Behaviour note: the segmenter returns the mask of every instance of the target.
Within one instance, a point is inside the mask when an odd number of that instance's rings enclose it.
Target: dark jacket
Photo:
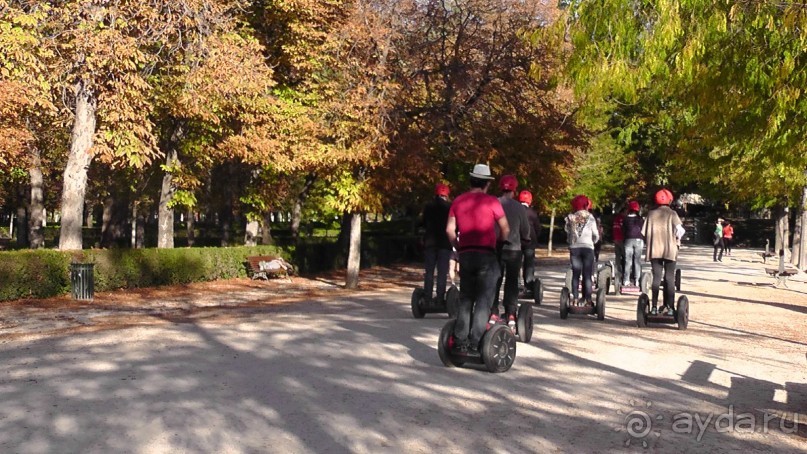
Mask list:
[[[423,239],[424,247],[430,248],[447,249],[451,249],[452,247],[448,239],[446,232],[446,227],[451,203],[440,197],[436,197],[424,207],[423,216],[423,223],[425,230]]]
[[[525,206],[525,210],[527,215],[528,222],[530,226],[530,240],[527,244],[522,243],[523,248],[536,249],[538,245],[538,236],[540,233],[542,228],[537,212],[533,208]]]
[[[510,233],[507,242],[501,247],[505,250],[514,250],[521,251],[522,245],[531,241],[530,232],[530,227],[525,208],[523,205],[511,197],[500,196],[499,199],[503,207],[510,229]]]
[[[643,239],[642,231],[644,220],[639,214],[631,213],[625,217],[622,226],[624,237],[625,240],[632,239]]]

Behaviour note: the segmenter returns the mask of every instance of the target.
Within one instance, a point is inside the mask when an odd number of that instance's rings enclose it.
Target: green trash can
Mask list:
[[[71,274],[72,294],[74,299],[79,300],[93,300],[94,294],[94,263],[71,263],[71,267],[70,270]]]

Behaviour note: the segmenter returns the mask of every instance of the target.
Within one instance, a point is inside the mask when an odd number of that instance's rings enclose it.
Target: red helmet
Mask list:
[[[435,187],[435,195],[448,197],[450,192],[449,186],[446,186],[448,185],[442,183],[438,183]]]
[[[576,212],[577,211],[588,209],[592,206],[591,200],[584,195],[577,195],[572,199],[571,204],[572,209]]]
[[[499,182],[499,186],[502,191],[515,191],[518,183],[516,177],[513,175],[504,175]]]
[[[533,197],[530,191],[526,190],[522,190],[519,194],[518,198],[519,202],[528,204],[526,205],[531,205],[533,200]]]
[[[640,206],[638,202],[634,200],[628,203],[628,209],[631,211],[639,212],[640,210]]]
[[[660,189],[655,195],[655,200],[656,204],[661,205],[669,205],[673,200],[673,195],[669,190],[665,189]]]

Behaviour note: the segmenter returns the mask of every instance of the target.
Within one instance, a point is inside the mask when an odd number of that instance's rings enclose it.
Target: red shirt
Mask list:
[[[732,239],[733,235],[733,227],[730,225],[726,225],[728,226],[723,227],[723,237],[725,238]]]
[[[477,250],[495,250],[496,244],[496,222],[505,215],[502,205],[496,197],[480,192],[468,192],[459,196],[453,201],[448,216],[456,218],[457,231],[459,232],[459,246],[458,251]]]

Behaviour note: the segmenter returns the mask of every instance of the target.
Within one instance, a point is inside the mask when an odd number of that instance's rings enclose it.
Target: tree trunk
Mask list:
[[[350,213],[344,212],[341,219],[340,224],[340,230],[337,239],[338,250],[342,251],[346,250],[349,246],[350,242],[350,236],[352,217]]]
[[[105,245],[105,238],[107,237],[110,227],[112,219],[112,212],[113,208],[114,200],[111,196],[107,196],[104,200],[102,207],[101,230],[101,246],[104,247]]]
[[[120,195],[115,197],[111,196],[106,199],[104,203],[104,210],[102,223],[101,246],[106,248],[113,247],[127,247],[126,239],[130,237],[130,244],[136,247],[136,240],[132,241],[129,233],[127,233],[127,225],[129,227],[130,217],[128,197]]]
[[[177,149],[185,135],[185,131],[182,124],[177,124],[171,136],[166,154],[166,170],[163,176],[160,197],[158,215],[158,248],[174,248],[174,210],[170,206],[172,200],[176,191],[173,181],[173,173],[180,164]]]
[[[551,214],[549,233],[548,242],[548,256],[552,257],[553,243],[553,234],[556,214],[556,210],[557,209],[553,208]]]
[[[354,289],[358,288],[361,253],[361,214],[357,213],[351,214],[350,231],[350,237],[348,259],[346,275],[346,283],[345,287],[348,289]]]
[[[167,153],[166,158],[166,165],[169,170],[165,171],[162,181],[158,212],[158,248],[174,248],[174,210],[169,206],[174,196],[176,189],[173,184],[172,168],[178,165],[178,161],[176,148],[172,147]]]
[[[38,147],[31,147],[31,160],[29,168],[30,186],[30,209],[29,230],[30,248],[35,249],[44,248],[44,184],[41,161],[41,154]]]
[[[776,253],[782,250],[784,250],[786,258],[789,254],[789,208],[784,206],[779,206],[776,210],[776,236],[775,241],[776,249]]]
[[[84,224],[86,228],[92,228],[94,225],[94,205],[90,203],[85,203],[85,219]]]
[[[802,188],[802,194],[797,228],[798,238],[797,241],[794,235],[794,255],[796,264],[799,269],[803,270],[807,269],[807,232],[804,230],[807,229],[807,186]]]
[[[134,220],[133,220],[135,227],[134,232],[134,248],[140,249],[145,247],[145,238],[146,214],[146,210],[142,207],[140,207],[138,201],[133,204],[134,208]]]
[[[186,230],[188,247],[192,247],[195,242],[195,214],[192,209],[189,209],[187,213]]]
[[[273,239],[271,235],[271,213],[266,213],[263,218],[262,222],[261,231],[261,244],[265,245],[269,245],[273,244]]]
[[[234,220],[233,207],[232,200],[228,197],[223,208],[223,210],[220,214],[221,224],[221,247],[232,246],[232,236]]]
[[[61,204],[61,223],[59,243],[59,250],[71,250],[82,249],[82,230],[83,212],[88,170],[92,159],[91,149],[96,128],[96,100],[94,95],[81,80],[76,87],[76,99],[75,116],[71,139],[71,143],[66,166],[63,176],[63,188]]]
[[[132,210],[130,218],[130,229],[131,227],[130,236],[130,247],[134,250],[137,246],[137,234],[138,212],[138,203],[136,200],[132,205]]]
[[[299,230],[301,222],[302,212],[303,205],[312,186],[316,179],[316,174],[311,173],[306,176],[304,185],[302,189],[298,194],[293,207],[291,221],[291,232],[292,238],[296,241],[299,237]]]
[[[20,183],[17,187],[17,196],[18,204],[16,220],[17,239],[16,244],[18,248],[28,248],[30,243],[28,235],[29,231],[28,216],[28,206],[29,200],[28,195],[29,191],[26,185]]]
[[[259,227],[259,222],[256,220],[248,220],[245,231],[245,240],[244,244],[247,246],[254,246],[257,244],[257,240]]]

